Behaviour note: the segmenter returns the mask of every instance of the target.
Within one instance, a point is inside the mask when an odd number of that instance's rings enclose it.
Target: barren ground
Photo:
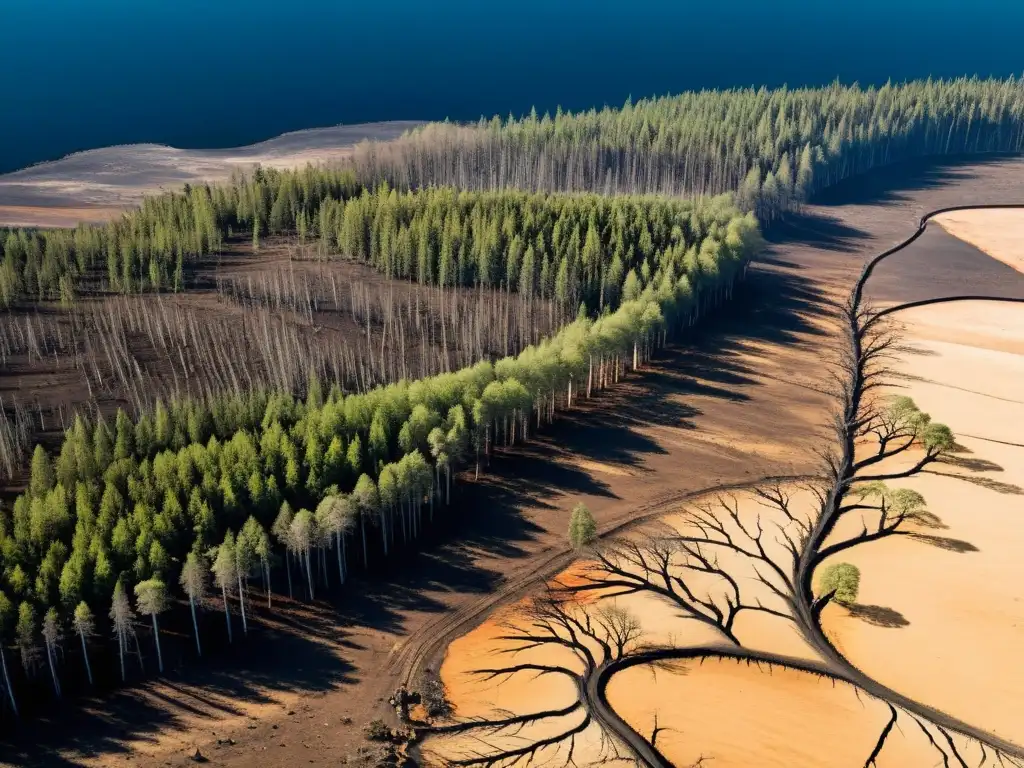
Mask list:
[[[763,264],[754,268],[735,313],[707,326],[691,344],[668,352],[650,370],[629,379],[614,394],[583,406],[530,446],[496,460],[481,483],[465,485],[458,537],[409,558],[409,566],[400,576],[356,582],[335,608],[319,604],[299,629],[261,627],[237,656],[189,668],[36,723],[4,751],[16,765],[188,765],[187,756],[198,745],[214,765],[287,765],[338,760],[362,743],[359,727],[374,716],[389,716],[384,700],[400,680],[438,662],[448,641],[469,631],[499,605],[515,600],[571,562],[564,543],[568,509],[577,499],[588,503],[603,530],[639,516],[676,509],[684,497],[717,484],[744,483],[763,475],[802,474],[813,469],[812,447],[821,439],[827,398],[821,391],[828,377],[822,359],[833,348],[826,301],[847,291],[864,259],[911,233],[921,212],[947,205],[1024,199],[1024,161],[997,160],[964,164],[950,163],[889,171],[843,187],[769,235],[773,245]],[[1006,286],[1006,274],[962,269],[963,243],[948,236],[921,252],[929,269],[901,265],[882,285],[878,300],[911,300],[914,291],[930,291],[934,282],[963,288],[964,280]],[[230,691],[230,713],[206,701],[210,690]],[[982,262],[1016,273],[978,253]]]
[[[849,660],[891,687],[1019,743],[1024,743],[1024,669],[1018,659],[1024,641],[1024,564],[1019,556],[1024,544],[1024,446],[1020,445],[1024,422],[1024,305],[971,302],[919,307],[899,314],[906,327],[908,347],[898,365],[907,378],[899,383],[899,391],[953,429],[963,449],[919,476],[899,483],[920,492],[940,522],[925,533],[866,544],[843,555],[862,570],[860,604],[853,612],[837,606],[826,610],[825,625]],[[952,326],[956,331],[952,342],[944,331]]]
[[[235,170],[251,170],[256,164],[281,169],[326,164],[348,156],[355,144],[365,139],[388,140],[421,123],[415,121],[395,121],[297,131],[246,147],[210,150],[185,150],[161,145],[143,144],[108,147],[73,154],[59,160],[40,164],[0,176],[0,226],[72,227],[81,221],[92,222],[105,221],[136,205],[144,195],[162,191],[176,191],[187,183],[214,183],[227,180]]]
[[[1024,209],[981,209],[949,212],[938,216],[936,220],[946,231],[1020,271],[1024,271]]]

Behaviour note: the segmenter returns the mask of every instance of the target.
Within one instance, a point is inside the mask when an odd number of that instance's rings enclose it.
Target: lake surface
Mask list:
[[[690,0],[521,0],[501,2],[478,0],[86,0],[0,0],[0,172],[88,148],[129,142],[155,142],[193,148],[243,145],[301,128],[392,119],[475,119],[481,115],[516,113],[620,104],[627,98],[704,88],[750,85],[819,84],[836,79],[875,83],[919,77],[1020,73],[1024,4],[1021,0]]]

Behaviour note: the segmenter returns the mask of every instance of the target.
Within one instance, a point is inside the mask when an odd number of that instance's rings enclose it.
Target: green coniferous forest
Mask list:
[[[818,190],[879,165],[927,154],[1020,151],[1024,145],[1024,86],[1016,81],[922,81],[877,89],[842,87],[694,93],[585,113],[483,122],[474,128],[434,123],[391,144],[364,145],[345,168],[255,173],[229,184],[160,195],[108,225],[63,230],[6,232],[0,239],[0,305],[13,312],[43,301],[69,305],[109,293],[186,293],[196,286],[193,273],[228,244],[251,239],[254,259],[266,238],[288,236],[310,243],[318,259],[362,261],[386,278],[440,289],[470,286],[555,303],[571,322],[512,356],[488,355],[456,371],[354,391],[314,373],[300,388],[275,387],[175,397],[129,411],[76,413],[57,447],[35,446],[23,491],[0,511],[0,679],[12,709],[39,667],[42,626],[86,627],[110,617],[123,672],[134,597],[159,638],[157,614],[176,601],[192,611],[196,651],[203,649],[195,612],[209,590],[222,596],[227,635],[238,640],[254,581],[271,604],[276,591],[309,598],[342,585],[353,567],[400,567],[394,555],[446,517],[458,470],[479,475],[495,448],[524,440],[578,400],[595,396],[731,296],[760,245],[759,225],[787,212]],[[83,663],[99,639],[81,629]],[[22,663],[12,672],[6,658],[14,648]]]
[[[689,196],[739,191],[741,206],[755,207],[762,220],[768,220],[814,192],[872,168],[920,156],[991,152],[1018,152],[1024,149],[1024,81],[1012,78],[1005,80],[965,78],[954,80],[928,80],[866,88],[836,84],[820,88],[746,89],[692,92],[585,112],[486,120],[472,127],[441,123],[428,124],[396,142],[364,145],[354,161],[363,179],[386,179],[396,185],[453,184],[466,189],[519,188],[553,190],[584,190],[612,194],[654,193]]]

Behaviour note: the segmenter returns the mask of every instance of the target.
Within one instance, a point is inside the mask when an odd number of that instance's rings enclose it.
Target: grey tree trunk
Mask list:
[[[289,597],[290,599],[294,599],[292,577],[290,565],[290,553],[286,548],[286,570],[288,583]]]
[[[364,568],[368,568],[368,550],[365,523],[365,516],[361,511],[360,516],[364,561]]]
[[[226,620],[229,643],[233,642],[232,630],[228,600],[225,586],[222,586],[222,594],[224,605]]]
[[[162,652],[161,649],[157,617],[156,613],[152,613],[152,618],[156,648],[158,659],[158,669],[160,674],[163,674]]]
[[[93,681],[85,637],[84,633],[80,633],[80,638],[83,652],[83,656],[87,673],[87,677],[90,687],[93,686]]]
[[[122,681],[126,682],[126,673],[124,661],[125,645],[123,631],[118,630],[119,654],[120,665],[122,674]]]
[[[310,557],[310,549],[308,546],[305,550],[305,559],[306,569],[310,600],[314,600],[314,589]]]
[[[5,686],[12,709],[16,717],[19,717],[19,713],[14,695],[13,689],[11,685],[5,659],[2,648],[0,648],[0,667],[2,667],[3,674],[4,676]]]
[[[241,614],[243,625],[243,634],[247,636],[247,621],[245,609],[245,592],[243,586],[241,574],[239,573],[237,577],[239,592]]]
[[[195,640],[198,654],[201,658],[202,654],[200,640],[197,621],[194,598],[190,595],[189,598],[190,602],[191,614],[193,623]]]
[[[58,700],[61,698],[61,690],[55,667],[53,655],[53,650],[50,644],[46,642],[46,648],[48,664],[51,672],[52,681],[55,693]]]

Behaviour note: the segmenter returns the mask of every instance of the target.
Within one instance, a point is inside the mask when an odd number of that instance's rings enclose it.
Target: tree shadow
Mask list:
[[[205,659],[190,659],[187,671],[176,670],[175,657],[183,650],[165,639],[166,675],[117,690],[109,695],[80,696],[22,723],[17,732],[0,742],[4,764],[43,766],[79,766],[82,759],[128,757],[134,753],[131,743],[156,743],[161,732],[170,728],[186,732],[216,724],[225,716],[243,717],[252,705],[274,705],[281,695],[321,693],[355,681],[354,668],[327,644],[292,632],[252,623],[250,631],[255,636],[231,646],[230,663],[224,664],[225,651],[217,649],[211,633],[207,633],[209,652]]]
[[[940,472],[932,470],[922,470],[923,473],[960,480],[964,481],[995,492],[1008,495],[1024,495],[1024,489],[1015,484],[1000,481],[986,477]]]
[[[808,209],[797,212],[791,212],[764,229],[764,239],[770,244],[782,244],[807,246],[823,250],[849,253],[857,251],[859,241],[868,236],[865,231],[849,225],[832,216]],[[761,260],[772,265],[794,268],[797,264],[769,255]]]
[[[958,451],[941,456],[936,463],[944,464],[969,471],[974,472],[1001,472],[1005,469],[996,463],[986,459],[957,455]]]
[[[850,604],[845,606],[850,616],[854,617],[874,626],[889,628],[902,628],[907,626],[911,623],[897,610],[887,607],[875,605]]]
[[[920,157],[877,168],[838,183],[815,195],[812,202],[818,206],[828,207],[852,204],[865,205],[882,205],[909,201],[913,199],[908,193],[938,188],[953,183],[960,183],[979,176],[971,167],[998,163],[1016,156],[1008,154],[992,154],[988,155],[957,155]]]
[[[961,554],[979,552],[980,550],[973,544],[963,540],[916,532],[906,534],[914,539],[931,545],[944,550]]]

